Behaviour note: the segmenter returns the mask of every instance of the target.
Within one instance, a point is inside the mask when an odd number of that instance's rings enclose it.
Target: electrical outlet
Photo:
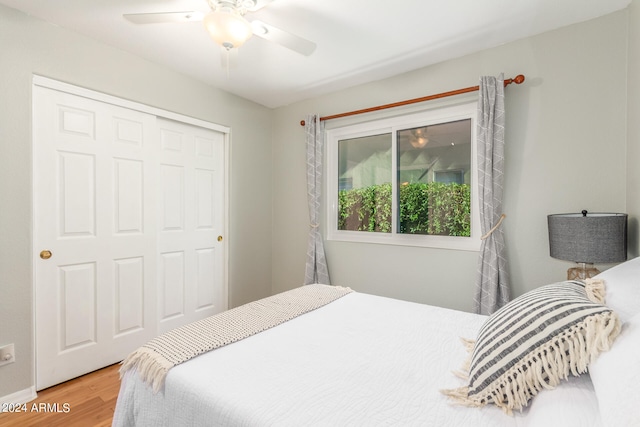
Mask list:
[[[15,351],[14,344],[11,344],[0,347],[0,366],[15,362]]]

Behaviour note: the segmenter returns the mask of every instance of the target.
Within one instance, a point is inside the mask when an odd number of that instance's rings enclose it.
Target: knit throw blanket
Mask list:
[[[162,387],[166,375],[171,368],[201,354],[243,339],[283,323],[296,317],[321,307],[353,291],[349,288],[316,284],[304,286],[240,306],[169,331],[151,340],[130,354],[123,362],[120,372],[121,377],[130,369],[136,369],[142,380],[153,387],[155,393]]]

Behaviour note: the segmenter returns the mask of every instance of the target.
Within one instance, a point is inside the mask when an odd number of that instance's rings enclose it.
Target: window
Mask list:
[[[480,245],[477,209],[475,131],[476,103],[413,114],[327,130],[327,157],[328,239],[472,250],[478,250]]]

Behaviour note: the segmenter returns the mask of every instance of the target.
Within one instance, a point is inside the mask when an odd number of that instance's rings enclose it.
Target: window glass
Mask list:
[[[480,246],[476,191],[475,128],[476,103],[471,103],[331,129],[326,132],[327,150],[327,239],[473,250],[478,250]]]
[[[391,232],[391,222],[392,142],[391,133],[364,137],[340,140],[338,150],[339,202],[338,229],[343,230],[378,232]]]
[[[470,236],[471,227],[470,206],[471,197],[470,186],[471,162],[471,119],[397,130],[397,147],[399,210],[398,233],[454,236]]]

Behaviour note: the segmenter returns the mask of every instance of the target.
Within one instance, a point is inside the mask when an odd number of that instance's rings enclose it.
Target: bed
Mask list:
[[[600,278],[605,283],[606,307],[619,318],[619,328],[610,348],[590,363],[589,372],[563,380],[553,389],[540,389],[520,410],[506,411],[493,404],[471,407],[458,404],[441,391],[459,388],[466,381],[454,375],[469,358],[469,351],[459,338],[476,338],[489,317],[360,293],[351,292],[325,305],[258,333],[199,355],[169,369],[157,391],[132,368],[124,373],[113,422],[114,426],[414,426],[581,426],[640,426],[640,415],[636,416],[634,407],[640,399],[635,387],[640,381],[640,257],[601,273]]]

